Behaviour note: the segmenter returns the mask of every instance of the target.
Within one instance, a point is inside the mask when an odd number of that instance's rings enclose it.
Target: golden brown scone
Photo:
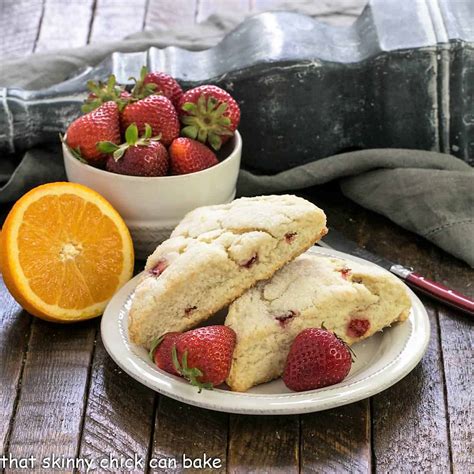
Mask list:
[[[259,281],[269,278],[280,268],[310,247],[327,232],[325,213],[307,200],[290,195],[237,199],[228,204],[198,208],[188,214],[176,228],[169,239],[160,245],[148,259],[145,270],[146,275],[135,290],[129,315],[129,336],[134,343],[149,347],[152,340],[170,331],[183,331],[196,326],[230,303]]]
[[[225,323],[237,333],[237,344],[234,351],[232,368],[227,383],[234,391],[245,391],[254,386],[281,376],[290,346],[296,335],[306,328],[324,326],[349,344],[354,343],[370,336],[397,321],[403,321],[408,317],[411,306],[411,301],[403,284],[394,276],[379,268],[354,262],[307,253],[302,255],[277,272],[270,280],[261,282],[238,299],[230,307]]]

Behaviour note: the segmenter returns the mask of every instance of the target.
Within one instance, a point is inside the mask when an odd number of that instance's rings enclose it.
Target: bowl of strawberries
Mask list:
[[[82,108],[83,114],[70,124],[63,138],[63,153],[66,172],[69,181],[86,185],[103,195],[117,210],[125,220],[131,232],[138,257],[145,257],[162,241],[168,237],[171,231],[186,213],[199,206],[227,203],[234,199],[241,158],[242,141],[237,129],[240,118],[240,110],[236,101],[225,90],[213,85],[204,85],[185,91],[173,77],[161,72],[149,72],[144,66],[131,91],[116,83],[113,74],[106,83],[88,82],[90,93]]]

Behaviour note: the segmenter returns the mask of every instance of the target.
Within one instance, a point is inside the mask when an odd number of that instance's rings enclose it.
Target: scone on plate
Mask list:
[[[257,282],[269,278],[280,268],[310,247],[326,233],[326,217],[323,211],[308,201],[291,195],[236,199],[228,204],[203,207],[190,212],[175,229],[168,240],[162,243],[148,259],[145,269],[145,276],[135,290],[129,314],[129,336],[134,343],[148,347],[154,339],[169,331],[184,331],[199,324],[240,296]]]
[[[234,391],[245,391],[254,386],[281,376],[290,346],[296,335],[306,328],[324,326],[349,344],[362,340],[396,321],[403,321],[408,317],[411,305],[410,299],[404,285],[394,276],[380,268],[308,253],[302,255],[277,272],[272,279],[259,283],[231,305],[225,324],[236,332],[237,338],[232,367],[227,383]]]

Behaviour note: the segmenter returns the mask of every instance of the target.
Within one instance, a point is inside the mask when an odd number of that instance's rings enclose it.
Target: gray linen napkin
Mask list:
[[[256,175],[245,170],[241,171],[238,186],[238,195],[251,195],[300,189],[338,179],[344,194],[366,208],[379,212],[403,227],[423,236],[474,267],[474,170],[464,162],[452,156],[422,150],[380,149],[358,151],[329,157],[271,176]],[[82,67],[96,64],[113,51],[140,51],[152,46],[161,47],[173,45],[195,50],[208,48],[216,44],[229,29],[243,18],[234,11],[231,17],[225,12],[210,17],[208,21],[189,29],[176,32],[165,31],[143,32],[116,43],[92,45],[74,50],[34,55],[27,58],[3,62],[0,68],[0,86],[13,86],[33,89],[46,87],[64,80]],[[43,182],[65,179],[59,144],[45,146],[31,149],[22,157],[0,155],[0,203],[14,200],[29,189]]]

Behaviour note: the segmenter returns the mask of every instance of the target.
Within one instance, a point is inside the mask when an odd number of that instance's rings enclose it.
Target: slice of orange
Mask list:
[[[19,199],[12,208],[4,224],[0,244],[0,265],[5,283],[14,298],[30,313],[43,319],[59,322],[72,322],[92,318],[101,314],[112,296],[133,275],[134,257],[131,236],[123,220],[111,204],[96,192],[80,184],[61,182],[43,185],[32,190]]]

